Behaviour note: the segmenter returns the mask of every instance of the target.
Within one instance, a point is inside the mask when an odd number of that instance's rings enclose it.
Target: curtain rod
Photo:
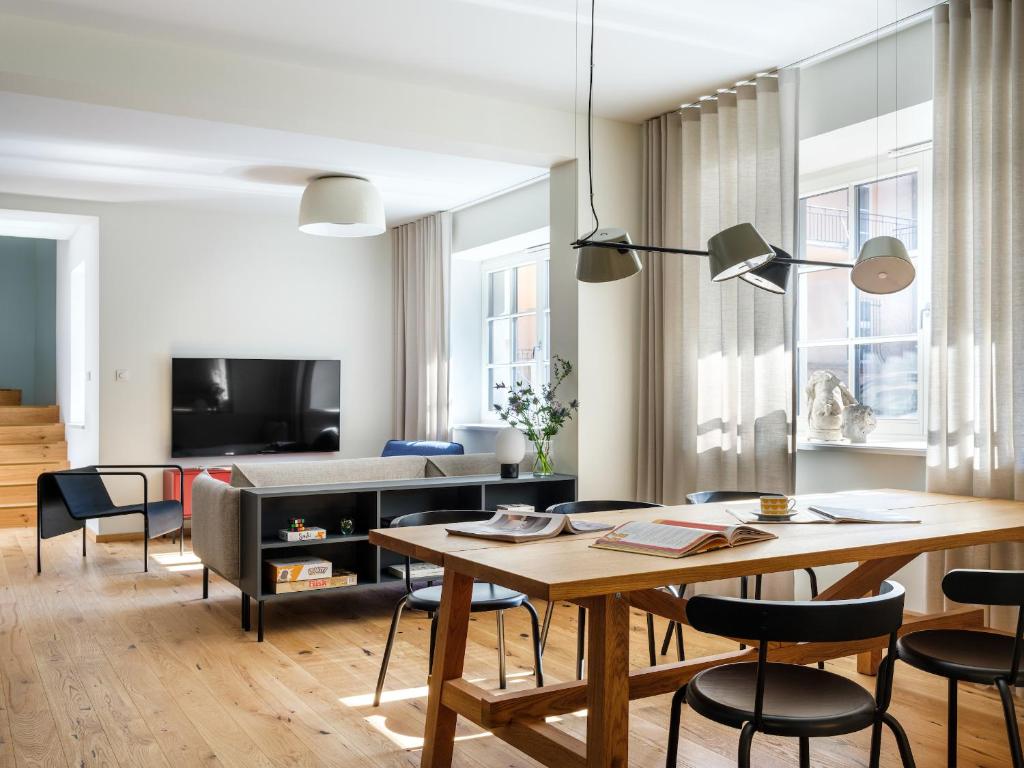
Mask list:
[[[922,10],[896,20],[852,39],[783,66],[759,72],[750,78],[738,81],[732,86],[718,89],[715,94],[710,94],[699,97],[696,101],[682,104],[680,106],[654,116],[659,117],[678,113],[685,109],[699,107],[702,102],[717,99],[718,94],[735,92],[735,88],[754,83],[757,78],[766,76],[777,77],[780,70],[808,65],[856,47],[861,44],[898,30],[898,26],[923,21],[936,7],[948,4],[948,0],[942,0]]]

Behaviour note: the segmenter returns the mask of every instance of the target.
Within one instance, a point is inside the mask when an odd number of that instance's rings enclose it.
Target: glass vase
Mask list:
[[[533,468],[533,475],[546,476],[554,474],[554,471],[550,440],[534,441],[535,457]]]

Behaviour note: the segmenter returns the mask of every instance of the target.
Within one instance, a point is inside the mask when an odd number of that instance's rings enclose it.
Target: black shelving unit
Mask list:
[[[398,580],[386,570],[390,565],[403,563],[403,558],[368,543],[369,530],[388,526],[393,518],[404,514],[437,509],[496,509],[499,504],[524,503],[542,511],[552,504],[576,500],[576,477],[568,475],[537,476],[527,473],[516,479],[503,479],[493,475],[241,489],[240,586],[244,596],[257,600],[259,640],[263,638],[263,603],[347,590]],[[357,585],[299,592],[275,593],[265,574],[264,561],[302,556],[320,557],[357,574]],[[307,526],[325,528],[327,538],[293,542],[281,541],[277,533],[294,517],[303,517]],[[352,535],[339,534],[341,519],[349,518],[355,523]]]

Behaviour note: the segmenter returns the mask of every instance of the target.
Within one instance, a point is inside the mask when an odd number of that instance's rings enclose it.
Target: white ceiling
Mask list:
[[[501,94],[511,100],[569,110],[576,82],[577,11],[587,23],[588,0],[172,0],[0,0],[0,11],[49,19],[325,67],[372,70],[376,75],[474,93]],[[595,111],[604,116],[637,122],[759,71],[791,63],[849,40],[935,4],[933,0],[597,0],[597,51]],[[579,34],[579,61],[585,60],[588,29]]]
[[[0,192],[113,202],[180,199],[289,206],[296,210],[306,181],[328,172],[366,176],[380,190],[391,226],[434,211],[452,208],[543,175],[547,169],[292,133],[4,92],[0,96]]]

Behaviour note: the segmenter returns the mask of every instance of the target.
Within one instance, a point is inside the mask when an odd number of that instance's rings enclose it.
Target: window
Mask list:
[[[494,418],[496,408],[504,404],[503,392],[495,389],[495,384],[502,383],[512,386],[518,383],[540,385],[547,381],[550,362],[550,312],[548,304],[548,278],[549,248],[545,246],[486,261],[482,266],[484,306],[483,328],[484,350],[481,358],[484,362],[484,414]]]
[[[800,198],[800,254],[810,260],[852,264],[865,240],[880,235],[898,236],[906,246],[918,273],[911,287],[891,295],[873,295],[859,291],[850,280],[849,270],[814,266],[800,267],[798,341],[800,388],[800,432],[807,427],[804,387],[811,372],[830,368],[846,383],[858,402],[871,406],[879,423],[874,437],[901,440],[923,439],[925,406],[924,329],[929,293],[930,195],[930,150],[900,160],[898,173],[878,177],[859,175],[872,172],[863,166],[845,172],[848,181],[840,180],[829,188]]]

